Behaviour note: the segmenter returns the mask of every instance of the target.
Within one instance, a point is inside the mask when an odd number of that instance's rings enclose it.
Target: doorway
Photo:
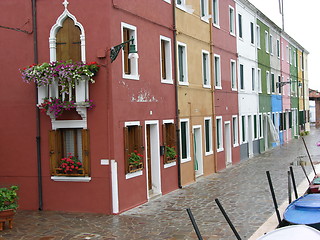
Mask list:
[[[193,146],[194,162],[195,176],[198,177],[202,175],[203,175],[203,166],[202,147],[202,141],[201,126],[199,125],[195,125],[197,126],[193,126]]]
[[[159,125],[158,121],[146,121],[145,130],[145,143],[146,167],[147,189],[147,193],[148,199],[161,194],[161,185],[160,162],[160,153],[159,130]]]
[[[224,131],[225,135],[224,140],[225,138],[225,144],[224,142],[225,148],[225,156],[226,166],[232,165],[232,154],[231,131],[230,121],[226,121],[225,124]]]

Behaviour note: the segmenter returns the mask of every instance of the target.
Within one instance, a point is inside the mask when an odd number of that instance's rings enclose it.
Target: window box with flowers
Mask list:
[[[55,108],[67,110],[74,108],[82,115],[80,112],[84,109],[92,106],[92,101],[89,100],[88,82],[95,83],[93,77],[98,71],[100,67],[96,62],[85,64],[81,62],[76,62],[68,61],[64,62],[56,61],[58,62],[45,63],[34,65],[21,69],[20,70],[23,81],[28,83],[35,82],[38,88],[38,106],[43,109],[44,107],[48,105],[48,101],[53,105],[59,105],[57,106],[51,106],[51,110]],[[53,110],[53,112],[47,111],[48,115],[52,117],[57,117],[56,114],[61,115],[60,111]],[[61,104],[65,106],[61,108]]]
[[[60,162],[59,167],[55,169],[56,173],[54,174],[57,176],[69,176],[74,177],[85,176],[84,171],[85,173],[82,162],[75,157],[70,154],[69,155],[67,158],[62,158]]]
[[[129,165],[129,173],[131,173],[139,171],[143,169],[143,155],[139,153],[137,152],[139,151],[134,150],[133,152],[128,155]]]
[[[165,146],[165,156],[164,163],[166,164],[171,163],[176,161],[177,155],[176,151],[174,146]]]

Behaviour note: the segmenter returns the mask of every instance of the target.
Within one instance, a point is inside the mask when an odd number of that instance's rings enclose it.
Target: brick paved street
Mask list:
[[[136,239],[151,239],[155,240],[166,239],[197,239],[185,209],[189,207],[192,210],[204,239],[210,240],[217,239],[232,240],[236,239],[213,200],[218,197],[238,231],[242,239],[247,239],[274,213],[273,206],[265,171],[270,171],[279,205],[287,199],[287,173],[291,162],[297,161],[299,156],[304,160],[309,161],[303,143],[301,139],[294,139],[288,144],[271,150],[218,173],[198,179],[197,183],[187,186],[117,216],[109,216],[100,214],[74,213],[23,211],[18,211],[14,223],[13,230],[6,229],[0,233],[0,240],[31,239],[51,240],[74,239],[100,239],[108,240],[119,239],[123,240]],[[314,161],[319,161],[320,157],[319,148],[315,143],[320,140],[320,130],[312,128],[311,134],[305,137],[308,148]],[[297,184],[305,179],[300,166],[293,166]],[[312,169],[308,164],[306,168],[309,174]]]

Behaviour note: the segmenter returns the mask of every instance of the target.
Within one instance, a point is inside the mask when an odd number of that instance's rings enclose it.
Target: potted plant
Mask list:
[[[128,161],[129,159],[129,172],[134,172],[142,169],[143,167],[142,161],[143,157],[143,155],[137,152],[139,151],[135,150],[127,156],[129,157]]]
[[[177,156],[175,149],[175,147],[174,146],[170,147],[171,146],[166,146],[165,149],[165,163],[169,163],[175,161]]]
[[[12,186],[7,188],[6,187],[2,188],[0,188],[0,231],[3,230],[6,221],[10,222],[9,223],[9,227],[11,230],[12,226],[13,217],[15,213],[15,212],[18,207],[17,201],[18,197],[17,193],[18,187],[16,186]]]
[[[84,174],[83,166],[82,162],[75,157],[71,155],[71,153],[68,154],[70,155],[66,158],[62,158],[60,162],[59,166],[57,169],[57,175],[78,176],[83,176]]]

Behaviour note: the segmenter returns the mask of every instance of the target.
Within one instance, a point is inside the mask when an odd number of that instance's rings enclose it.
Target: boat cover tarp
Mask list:
[[[304,225],[291,225],[293,226],[289,226],[277,229],[264,235],[257,239],[258,240],[320,240],[320,231],[317,230],[311,227]]]

